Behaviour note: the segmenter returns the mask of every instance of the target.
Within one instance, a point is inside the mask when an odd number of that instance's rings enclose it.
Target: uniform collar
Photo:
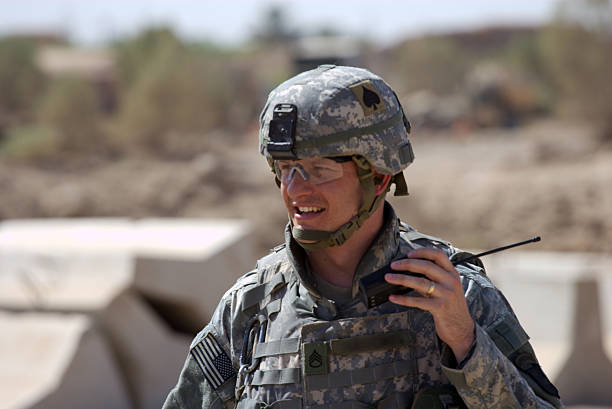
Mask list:
[[[359,290],[359,279],[368,275],[390,264],[399,251],[400,237],[399,220],[396,215],[393,208],[389,203],[385,201],[384,206],[383,224],[372,244],[362,257],[357,267],[353,280],[353,295],[356,295]]]
[[[309,292],[318,295],[314,285],[315,281],[311,270],[308,266],[306,251],[301,247],[293,237],[290,223],[288,223],[285,228],[285,240],[287,257],[292,266],[297,279],[302,282]]]
[[[383,224],[372,244],[362,257],[357,267],[353,280],[353,296],[357,295],[359,279],[389,264],[394,258],[399,250],[400,236],[399,221],[391,205],[385,201],[384,205]],[[307,288],[314,293],[318,293],[313,287],[314,279],[312,271],[308,268],[305,250],[296,242],[291,233],[290,225],[288,223],[285,229],[285,240],[288,258],[294,268],[295,273]]]

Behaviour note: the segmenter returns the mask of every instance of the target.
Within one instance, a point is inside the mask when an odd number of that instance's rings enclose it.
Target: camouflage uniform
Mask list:
[[[237,403],[237,408],[409,408],[416,393],[426,387],[453,384],[468,408],[552,408],[561,404],[545,381],[525,334],[507,302],[478,266],[470,264],[458,266],[468,306],[476,324],[476,342],[467,359],[457,365],[449,348],[438,339],[431,313],[387,302],[369,310],[357,279],[405,256],[413,248],[437,246],[451,256],[458,252],[452,246],[419,234],[399,222],[390,205],[386,204],[384,227],[375,242],[361,259],[355,275],[352,302],[341,306],[319,294],[303,253],[287,229],[285,245],[258,262],[258,269],[243,276],[223,297],[211,321],[195,339],[177,385],[168,396],[164,408],[213,408],[232,407]],[[238,375],[241,353],[248,326],[255,320],[266,336],[257,340],[249,363],[255,364],[252,372]],[[206,379],[214,369],[206,364],[206,353],[213,360],[231,362],[231,370],[212,383]],[[520,371],[507,356],[518,354],[536,370]],[[235,400],[237,377],[244,379],[244,387],[238,390],[239,402]],[[534,392],[534,388],[551,401],[544,400]],[[218,350],[208,347],[210,343],[218,345]]]
[[[437,336],[432,315],[422,310],[385,302],[370,308],[361,280],[396,260],[405,258],[410,250],[423,247],[434,247],[442,250],[452,259],[461,254],[449,244],[421,234],[401,223],[388,203],[384,204],[384,223],[373,243],[360,260],[353,278],[352,296],[348,302],[337,302],[322,295],[308,262],[303,237],[322,237],[319,243],[325,246],[342,245],[382,201],[375,197],[372,169],[393,176],[397,194],[407,194],[402,172],[414,158],[406,132],[409,126],[396,96],[383,80],[368,71],[350,67],[325,66],[299,75],[281,85],[271,93],[261,117],[260,149],[270,162],[282,158],[294,160],[311,157],[350,156],[355,161],[365,198],[358,215],[335,232],[299,231],[290,222],[287,226],[284,244],[259,261],[256,269],[242,277],[223,297],[209,323],[194,340],[177,385],[168,396],[164,408],[281,408],[285,409],[380,408],[551,408],[561,406],[556,390],[540,369],[527,337],[505,299],[488,279],[479,263],[458,265],[467,304],[475,324],[475,341],[466,358],[458,364],[451,350]],[[272,108],[298,108],[293,122],[274,122]]]

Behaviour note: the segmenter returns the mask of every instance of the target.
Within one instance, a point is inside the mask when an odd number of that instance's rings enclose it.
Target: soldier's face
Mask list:
[[[311,183],[296,172],[290,180],[281,183],[281,193],[290,218],[294,226],[307,230],[335,231],[352,217],[357,214],[363,199],[363,190],[359,181],[354,162],[342,162],[343,171],[341,177],[324,183],[316,184]]]

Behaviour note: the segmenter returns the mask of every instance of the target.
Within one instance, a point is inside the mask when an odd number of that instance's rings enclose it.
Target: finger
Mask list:
[[[445,297],[449,291],[442,285],[438,283],[434,283],[433,281],[423,278],[411,276],[404,274],[397,274],[389,273],[385,275],[385,280],[391,284],[399,285],[414,289],[425,297]],[[434,289],[429,295],[427,294],[430,289],[432,284],[434,285]]]
[[[442,251],[438,249],[432,248],[421,248],[412,250],[408,253],[407,257],[411,259],[415,258],[418,259],[424,259],[429,260],[433,262],[445,270],[453,272],[458,275],[458,273],[454,266],[446,254]]]
[[[453,273],[445,270],[436,264],[428,260],[422,259],[407,259],[409,258],[395,261],[391,263],[391,267],[393,270],[404,271],[409,271],[413,273],[423,274],[431,280],[435,282],[449,282],[449,277],[456,278]]]
[[[414,307],[423,310],[431,312],[437,308],[438,300],[431,298],[418,297],[414,296],[398,295],[389,295],[389,300],[390,302],[408,307]]]

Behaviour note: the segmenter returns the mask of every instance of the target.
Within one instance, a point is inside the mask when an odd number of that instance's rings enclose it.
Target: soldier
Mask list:
[[[500,291],[489,281],[479,260],[460,263],[465,254],[444,241],[419,233],[399,220],[390,204],[383,199],[393,184],[395,195],[408,195],[402,171],[415,159],[408,137],[410,125],[393,90],[379,77],[364,69],[327,65],[295,76],[271,92],[260,118],[260,150],[272,169],[289,215],[284,243],[258,262],[255,270],[243,276],[222,298],[209,324],[196,336],[176,387],[169,394],[163,408],[281,408],[285,409],[380,408],[550,408],[562,406],[557,391],[543,373],[523,329]]]

